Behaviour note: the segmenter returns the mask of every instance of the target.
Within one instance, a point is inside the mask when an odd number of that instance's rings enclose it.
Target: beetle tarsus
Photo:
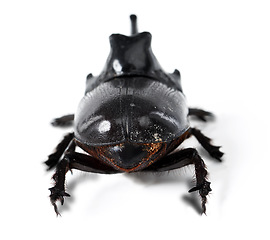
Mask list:
[[[189,108],[189,112],[188,114],[189,116],[193,116],[197,118],[197,119],[202,121],[205,122],[210,118],[214,118],[214,114],[210,112],[202,110],[202,109],[193,108]]]
[[[60,201],[61,205],[65,204],[64,203],[64,197],[70,197],[70,195],[63,190],[59,189],[56,186],[49,189],[51,191],[50,198],[52,204],[57,215],[58,217],[58,215],[62,216],[61,215],[58,210],[58,208],[56,204],[57,201]]]
[[[74,114],[68,114],[70,115],[61,116],[63,117],[56,118],[52,120],[51,124],[56,127],[64,127],[71,126],[73,124],[74,118]]]
[[[201,197],[202,205],[202,213],[206,214],[206,207],[207,197],[206,197],[212,189],[210,187],[210,182],[209,182],[205,180],[204,180],[203,184],[201,184],[197,186],[194,187],[188,191],[190,193],[195,191],[199,191],[200,197]]]
[[[218,149],[222,148],[219,146],[215,146],[211,144],[211,139],[202,134],[203,133],[199,130],[195,128],[191,128],[191,133],[199,142],[203,147],[210,155],[211,156],[216,159],[222,162],[221,157],[225,154]]]
[[[66,157],[64,157],[57,165],[55,173],[52,178],[54,180],[55,184],[52,188],[48,189],[51,191],[50,198],[52,204],[57,215],[59,215],[58,209],[56,203],[58,200],[63,206],[64,202],[64,197],[70,197],[70,196],[65,190],[65,176],[68,170],[69,171],[70,170],[69,163],[69,159]]]
[[[202,210],[204,214],[206,210],[207,195],[211,191],[210,184],[207,180],[207,176],[208,174],[204,162],[198,153],[196,149],[192,148],[187,148],[164,157],[151,165],[147,168],[142,171],[150,171],[159,172],[172,170],[184,167],[191,164],[195,164],[195,169],[196,181],[197,185],[188,192],[199,191],[202,203]]]

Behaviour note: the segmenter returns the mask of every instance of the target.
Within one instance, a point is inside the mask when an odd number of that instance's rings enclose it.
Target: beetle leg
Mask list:
[[[50,123],[54,126],[59,127],[64,127],[72,125],[74,120],[74,114],[68,114],[70,115],[66,115],[58,118],[52,119],[54,120]]]
[[[74,133],[68,133],[63,139],[57,146],[55,152],[49,155],[48,158],[48,160],[44,163],[48,166],[48,170],[49,170],[55,167],[59,161],[64,152],[72,140],[74,136]]]
[[[211,117],[212,118],[214,117],[213,113],[206,111],[205,111],[201,109],[193,108],[189,108],[189,111],[188,115],[190,116],[194,116],[200,120],[205,122],[207,121],[207,117]]]
[[[71,169],[75,169],[87,172],[97,173],[106,174],[110,174],[119,173],[122,171],[117,170],[112,167],[93,157],[89,155],[81,153],[75,152],[71,152],[65,155],[65,157],[69,159],[69,168]]]
[[[55,182],[55,186],[49,189],[51,191],[50,198],[52,204],[57,215],[60,215],[56,203],[58,200],[63,206],[64,202],[64,197],[70,197],[70,195],[65,192],[65,176],[68,171],[73,169],[77,169],[82,171],[98,173],[103,173],[107,174],[114,173],[119,173],[119,171],[111,167],[88,155],[80,153],[75,152],[76,145],[73,139],[69,144],[68,148],[65,152],[63,159],[58,163],[56,167],[56,171],[52,178]]]
[[[210,184],[207,180],[207,172],[206,167],[202,159],[199,155],[196,149],[192,148],[188,148],[171,154],[162,158],[145,169],[143,171],[161,172],[175,169],[184,167],[190,164],[195,164],[196,186],[188,191],[190,192],[197,191],[198,189],[202,202],[202,212],[204,213],[206,212],[206,208],[207,194],[211,191]]]
[[[51,191],[50,198],[52,204],[57,215],[61,215],[58,211],[56,203],[59,200],[63,206],[64,202],[64,197],[70,197],[70,195],[69,194],[65,192],[65,176],[67,172],[67,171],[71,170],[69,166],[69,159],[65,156],[70,152],[74,152],[76,147],[75,142],[73,139],[72,141],[70,141],[68,146],[65,152],[64,158],[59,162],[58,162],[56,167],[56,171],[52,178],[55,182],[55,186],[49,189]]]
[[[206,151],[214,158],[220,161],[221,161],[221,157],[222,157],[224,153],[219,150],[220,148],[220,146],[215,146],[210,143],[211,141],[211,139],[202,134],[201,131],[195,128],[191,128],[190,131],[191,131],[190,134],[194,136],[196,136],[195,137]]]
[[[55,183],[54,187],[48,189],[51,191],[50,198],[52,204],[57,215],[60,215],[56,203],[59,200],[63,206],[64,202],[64,197],[70,197],[70,195],[69,194],[65,192],[65,177],[66,173],[69,169],[68,164],[68,160],[64,158],[57,166],[56,171],[52,178],[55,182]]]

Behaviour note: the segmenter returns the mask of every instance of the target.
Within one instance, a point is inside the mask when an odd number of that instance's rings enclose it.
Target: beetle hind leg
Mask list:
[[[210,182],[207,181],[207,177],[208,173],[205,166],[204,162],[198,153],[196,149],[192,148],[188,148],[171,154],[162,158],[142,171],[158,172],[167,171],[176,169],[184,167],[193,163],[195,167],[196,182],[197,182],[195,187],[189,190],[189,192],[198,191],[202,201],[202,213],[206,213],[206,209],[207,195],[211,190],[210,186]]]
[[[220,146],[215,146],[211,144],[211,139],[202,134],[203,133],[199,130],[195,128],[191,128],[190,131],[191,131],[190,134],[194,136],[199,142],[202,146],[210,155],[211,156],[219,161],[221,161],[221,157],[225,154],[219,150],[220,148]]]

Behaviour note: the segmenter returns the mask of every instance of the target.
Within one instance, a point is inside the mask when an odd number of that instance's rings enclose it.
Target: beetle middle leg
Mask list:
[[[196,186],[189,190],[189,192],[197,191],[198,190],[201,197],[202,203],[202,211],[204,214],[206,210],[207,194],[211,191],[210,184],[207,180],[207,176],[208,174],[204,162],[198,153],[196,149],[192,148],[188,148],[171,154],[162,158],[145,169],[143,171],[157,172],[161,172],[181,168],[194,163],[195,168],[196,180],[197,181]]]
[[[74,120],[74,114],[67,114],[69,115],[65,115],[61,117],[53,119],[54,120],[50,123],[54,126],[60,127],[64,127],[72,125]]]
[[[214,158],[220,161],[221,161],[221,157],[225,154],[219,150],[220,148],[220,146],[215,146],[211,144],[211,139],[207,137],[199,130],[195,128],[190,128],[190,135],[193,135],[207,152]]]
[[[200,109],[194,108],[189,108],[189,110],[188,115],[190,116],[194,116],[198,119],[205,122],[207,121],[207,118],[213,118],[214,116],[214,114],[210,112]]]

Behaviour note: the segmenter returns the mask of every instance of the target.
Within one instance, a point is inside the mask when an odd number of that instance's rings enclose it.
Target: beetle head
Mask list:
[[[112,145],[89,147],[81,146],[84,150],[91,154],[94,158],[101,159],[110,165],[112,165],[115,169],[126,172],[132,172],[137,171],[144,168],[148,166],[161,157],[166,153],[166,148],[168,144],[160,142],[158,143],[144,143],[146,144],[123,143]]]

